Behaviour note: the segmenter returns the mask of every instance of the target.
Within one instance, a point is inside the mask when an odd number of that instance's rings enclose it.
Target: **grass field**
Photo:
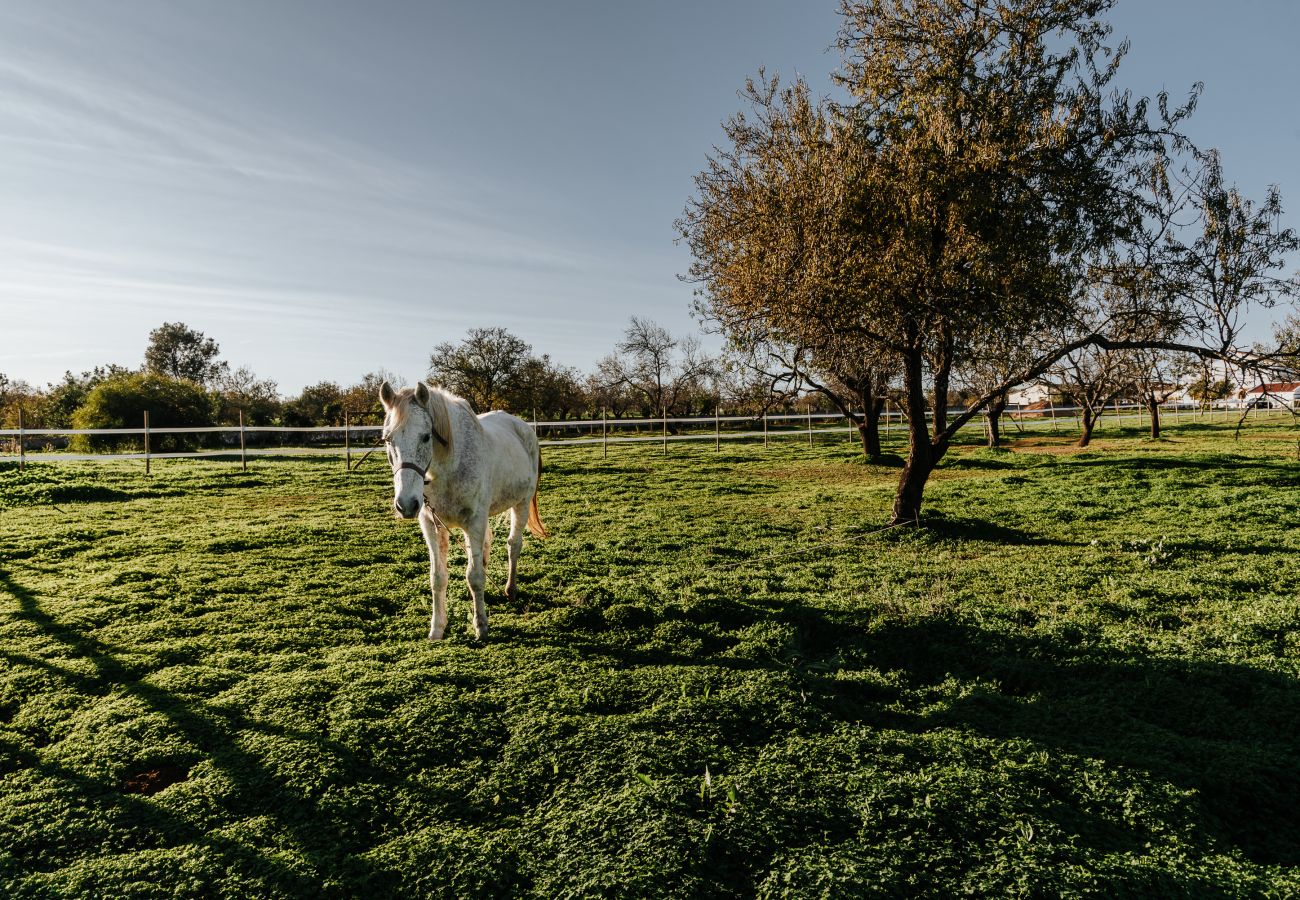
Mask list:
[[[554,537],[525,543],[518,602],[502,600],[504,541],[489,567],[491,637],[483,646],[469,640],[462,554],[454,547],[450,640],[428,644],[427,558],[415,524],[393,520],[383,461],[346,476],[337,460],[257,461],[246,475],[228,462],[167,461],[148,479],[131,463],[0,467],[0,896],[454,897],[1300,896],[1300,486],[1295,429],[1278,423],[1244,431],[1184,424],[1159,443],[1104,431],[1088,453],[1039,435],[1006,452],[958,447],[927,490],[928,527],[863,536],[886,520],[897,467],[863,465],[853,443],[679,446],[665,459],[654,446],[554,449],[544,461],[542,512]]]

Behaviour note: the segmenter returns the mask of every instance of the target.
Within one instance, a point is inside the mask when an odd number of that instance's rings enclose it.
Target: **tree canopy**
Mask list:
[[[1193,150],[1178,128],[1195,106],[1199,85],[1175,108],[1162,93],[1153,103],[1113,87],[1128,43],[1113,44],[1104,16],[1114,0],[842,0],[840,102],[816,101],[802,81],[784,88],[762,71],[743,91],[749,107],[723,124],[727,140],[712,155],[677,226],[695,256],[687,277],[700,285],[700,310],[739,342],[774,338],[819,352],[847,347],[890,360],[901,373],[900,405],[909,419],[909,454],[894,506],[894,522],[917,520],[925,482],[956,431],[983,406],[1083,345],[1115,349],[1151,345],[1226,355],[1224,340],[1209,344],[1200,323],[1215,311],[1195,292],[1194,263],[1224,243],[1180,242],[1175,218],[1196,197],[1216,195],[1217,167],[1205,166],[1187,181],[1206,190],[1181,189],[1170,175],[1172,160]],[[957,367],[997,346],[1039,346],[1042,352],[949,416],[950,385]],[[1114,303],[1094,326],[1092,285],[1152,271],[1157,266],[1162,290],[1111,290]],[[1271,250],[1253,249],[1242,261],[1276,263],[1276,227],[1255,233]],[[1196,213],[1204,224],[1230,220],[1203,202]],[[1250,235],[1253,221],[1248,207],[1229,230]],[[1266,296],[1242,293],[1241,311]]]
[[[148,345],[145,352],[144,365],[146,371],[171,377],[188,380],[200,385],[208,386],[227,370],[227,364],[218,360],[219,346],[214,340],[180,322],[168,322],[150,332]]]

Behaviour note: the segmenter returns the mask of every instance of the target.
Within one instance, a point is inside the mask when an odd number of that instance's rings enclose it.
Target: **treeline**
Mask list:
[[[434,346],[426,378],[466,398],[476,410],[505,409],[527,418],[557,421],[608,417],[615,418],[710,415],[719,407],[724,414],[758,414],[788,409],[822,408],[822,402],[733,359],[705,354],[694,336],[678,337],[652,321],[633,317],[619,343],[590,373],[558,363],[503,328],[473,328],[461,339]],[[236,425],[242,420],[246,426],[339,426],[346,420],[357,425],[382,423],[383,413],[377,394],[383,380],[402,384],[402,379],[379,368],[347,386],[328,380],[305,387],[298,395],[282,396],[276,381],[259,377],[247,367],[232,368],[221,356],[217,341],[177,321],[152,330],[139,368],[108,364],[38,387],[0,372],[0,420],[6,428],[18,427],[20,410],[25,428],[138,428],[147,409],[154,428]],[[103,439],[82,439],[73,444],[86,449],[109,446]],[[160,436],[159,450],[181,445],[181,438]],[[187,446],[205,441],[186,439]]]

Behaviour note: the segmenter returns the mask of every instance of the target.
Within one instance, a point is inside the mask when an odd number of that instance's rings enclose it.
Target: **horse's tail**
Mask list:
[[[528,519],[526,525],[529,532],[537,538],[542,539],[548,538],[548,533],[540,517],[538,505],[538,490],[536,487],[531,500]],[[541,464],[540,447],[537,452],[537,467],[538,481],[540,481]]]

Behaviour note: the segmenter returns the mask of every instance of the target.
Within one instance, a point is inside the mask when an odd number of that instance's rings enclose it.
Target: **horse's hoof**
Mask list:
[[[505,595],[507,600],[512,602],[518,600],[518,588],[514,585],[508,585],[505,591]]]
[[[428,641],[433,642],[440,642],[443,638],[443,633],[439,631],[435,631],[431,630],[428,635]]]

